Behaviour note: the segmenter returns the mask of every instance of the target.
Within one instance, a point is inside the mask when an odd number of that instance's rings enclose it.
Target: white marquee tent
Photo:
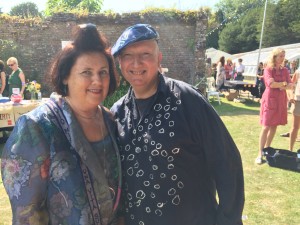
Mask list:
[[[232,60],[232,55],[230,55],[230,54],[220,50],[216,50],[215,48],[210,48],[206,50],[206,58],[211,58],[211,63],[217,63],[219,61],[220,57],[224,56],[226,61],[227,58],[231,58]]]
[[[295,43],[297,44],[293,44],[278,46],[270,47],[261,49],[260,55],[259,62],[263,62],[263,63],[267,61],[273,49],[279,47],[284,49],[286,53],[286,54],[285,58],[290,62],[295,60],[299,62],[300,56],[300,43]],[[246,69],[245,74],[248,75],[256,75],[256,73],[258,61],[259,50],[257,48],[257,50],[249,52],[237,54],[232,56],[234,62],[237,62],[238,58],[242,58],[243,60],[243,64],[245,65]]]
[[[221,56],[225,56],[225,60],[230,57],[233,61],[233,62],[237,62],[238,58],[242,58],[243,59],[243,63],[245,66],[245,73],[243,73],[247,76],[256,76],[257,67],[258,61],[259,49],[249,52],[247,52],[231,55],[225,52],[220,51],[213,48],[211,48],[206,50],[206,58],[211,57],[212,59],[212,63],[217,62]],[[266,62],[273,49],[278,47],[283,48],[286,52],[286,59],[290,62],[294,60],[299,61],[300,59],[300,43],[295,43],[297,44],[292,44],[270,47],[266,48],[262,48],[260,54],[259,62]],[[217,58],[217,61],[215,61],[215,58]]]

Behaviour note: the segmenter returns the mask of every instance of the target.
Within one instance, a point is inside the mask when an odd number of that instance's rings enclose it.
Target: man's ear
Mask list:
[[[159,52],[158,59],[158,63],[160,67],[163,57],[162,52]]]
[[[121,61],[120,56],[117,56],[117,60],[119,68],[121,69]]]

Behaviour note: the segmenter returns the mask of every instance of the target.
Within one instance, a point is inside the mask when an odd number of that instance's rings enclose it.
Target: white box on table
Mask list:
[[[13,105],[11,104],[0,104],[0,128],[7,127],[13,127],[15,124],[14,114],[13,109]]]

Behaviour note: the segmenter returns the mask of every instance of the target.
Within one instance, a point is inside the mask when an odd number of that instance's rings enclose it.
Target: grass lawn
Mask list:
[[[12,216],[10,204],[8,198],[8,197],[4,188],[2,181],[1,176],[0,177],[0,225],[10,225],[12,224],[11,220]],[[3,144],[0,144],[0,155],[2,152]],[[1,174],[1,168],[0,170],[0,174]],[[1,163],[1,158],[0,161]]]
[[[258,149],[258,138],[261,128],[259,124],[259,103],[249,100],[244,103],[238,103],[230,102],[221,97],[223,103],[219,106],[217,101],[210,101],[221,117],[227,127],[239,149],[242,157],[243,163],[245,182],[245,194],[246,200],[243,215],[245,225],[300,225],[300,191],[299,187],[300,181],[300,173],[293,172],[276,168],[269,167],[266,163],[262,165],[255,165],[254,162]],[[7,196],[0,179],[0,225],[11,224],[11,216],[10,207]],[[279,134],[289,131],[290,127],[291,115],[289,115],[289,122],[287,126],[282,126],[278,127],[277,132],[272,145],[273,147],[287,149],[288,147],[288,138],[279,137]],[[300,148],[300,143],[296,142],[295,149]]]

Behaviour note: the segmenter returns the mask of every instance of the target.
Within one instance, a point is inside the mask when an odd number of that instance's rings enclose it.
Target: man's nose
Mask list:
[[[132,62],[134,66],[139,66],[141,63],[141,57],[137,55],[138,56],[134,56],[133,58],[133,62]]]

